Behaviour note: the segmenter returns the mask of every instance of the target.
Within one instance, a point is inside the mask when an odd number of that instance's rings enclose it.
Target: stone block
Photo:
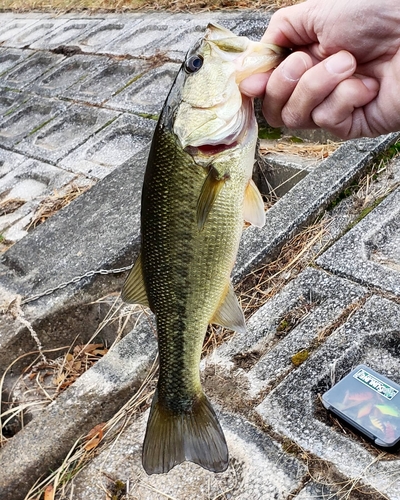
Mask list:
[[[12,19],[0,27],[0,43],[3,43],[22,32],[36,23],[38,19],[26,17],[26,18]]]
[[[137,114],[150,115],[159,115],[172,84],[180,67],[180,64],[170,63],[166,63],[148,72],[116,95],[107,101],[106,106],[116,109],[130,111]]]
[[[16,161],[18,165],[14,165],[10,169],[4,168],[9,171],[0,177],[0,199],[2,203],[0,214],[0,232],[8,242],[14,242],[20,239],[28,233],[28,227],[36,209],[43,198],[52,194],[55,190],[59,190],[74,180],[77,176],[53,166],[17,155],[14,153],[10,153],[12,159]]]
[[[107,175],[145,147],[151,138],[152,133],[155,126],[155,122],[134,116],[127,115],[123,115],[92,137],[83,145],[68,155],[60,164],[61,167],[72,172],[83,174],[91,178],[100,179]]]
[[[34,49],[48,50],[52,50],[62,46],[68,45],[73,40],[84,35],[88,30],[93,29],[103,20],[103,18],[96,16],[98,18],[70,19],[47,35],[30,44],[30,47]]]
[[[23,93],[17,93],[13,91],[9,91],[3,88],[4,89],[0,89],[0,115],[4,121],[8,116],[14,112],[31,97],[27,94]]]
[[[2,77],[4,73],[10,70],[25,59],[33,54],[33,52],[29,50],[14,49],[10,49],[1,47],[0,50],[0,77]]]
[[[9,147],[14,145],[29,135],[34,133],[61,113],[65,112],[69,105],[68,103],[47,99],[31,98],[23,105],[17,108],[14,112],[10,114],[0,127],[0,144]]]
[[[230,465],[225,472],[216,474],[205,470],[189,461],[175,467],[167,474],[147,476],[141,466],[141,451],[148,411],[126,428],[111,450],[104,450],[72,483],[74,498],[78,500],[89,498],[93,500],[103,500],[105,490],[112,484],[108,478],[132,485],[131,493],[140,498],[150,498],[156,500],[164,498],[184,499],[217,498],[233,498],[242,500],[261,499],[286,500],[300,485],[305,473],[305,466],[294,457],[285,454],[280,445],[259,430],[240,416],[218,411],[218,416],[226,437],[230,455]]]
[[[0,148],[0,179],[1,179],[10,172],[19,166],[22,162],[26,160],[24,156],[2,148]]]
[[[22,62],[17,66],[6,73],[0,78],[0,86],[21,90],[34,82],[34,80],[48,72],[51,68],[59,63],[64,59],[63,55],[46,52],[42,52],[38,51],[26,60]]]
[[[56,117],[47,124],[42,127],[35,133],[31,133],[24,139],[15,146],[15,150],[37,158],[41,160],[56,163],[85,142],[118,116],[115,112],[88,106],[72,104],[65,112]]]
[[[282,198],[275,203],[266,213],[266,225],[262,228],[249,227],[244,231],[239,248],[239,252],[233,274],[234,282],[238,280],[267,258],[271,259],[275,257],[277,249],[303,226],[312,220],[355,178],[360,175],[371,161],[398,138],[400,134],[396,133],[374,139],[363,139],[348,141],[344,143],[328,158],[322,162],[317,167],[298,183]]]
[[[37,79],[27,87],[27,92],[33,92],[40,95],[51,97],[59,96],[73,85],[78,82],[86,81],[93,74],[106,66],[108,59],[104,57],[85,55],[75,55],[65,59],[42,77]]]
[[[377,296],[373,296],[340,326],[334,327],[333,331],[322,346],[317,350],[298,368],[290,373],[264,400],[256,409],[266,424],[273,426],[275,431],[293,441],[304,450],[325,461],[329,462],[342,474],[348,478],[348,484],[365,485],[378,491],[391,500],[397,500],[400,489],[400,472],[398,454],[378,457],[380,451],[360,437],[333,423],[318,397],[359,364],[363,363],[398,383],[400,379],[399,342],[400,305]]]
[[[105,64],[90,73],[87,78],[82,81],[81,80],[60,95],[64,97],[71,99],[99,105],[108,100],[109,98],[118,93],[132,82],[138,79],[141,75],[147,71],[149,63],[139,60],[115,60],[106,58]]]
[[[165,54],[167,48],[164,44],[164,40],[169,34],[182,29],[181,24],[174,21],[175,16],[163,14],[158,14],[151,18],[142,17],[138,18],[138,22],[126,25],[124,30],[121,29],[119,34],[114,38],[110,39],[98,50],[103,53],[123,56],[123,55],[151,57],[158,53]]]
[[[385,199],[352,229],[327,250],[317,261],[319,265],[330,271],[368,286],[376,287],[399,296],[400,290],[400,189],[398,188]]]
[[[57,18],[49,18],[38,21],[32,25],[27,26],[11,37],[8,37],[3,46],[18,48],[28,48],[30,44],[44,37],[45,37],[55,29],[63,25],[67,22],[67,19],[61,17]]]
[[[84,52],[94,53],[105,52],[104,47],[111,43],[115,39],[131,29],[133,25],[142,21],[142,15],[137,14],[122,18],[118,17],[112,18],[108,18],[94,26],[83,34],[72,40],[70,40],[69,44],[79,47]]]
[[[148,368],[150,360],[154,357],[156,344],[153,331],[149,324],[145,321],[123,340],[91,369],[86,372],[65,392],[44,410],[40,417],[35,419],[9,441],[5,447],[0,450],[0,465],[2,472],[0,479],[0,496],[2,500],[23,500],[30,488],[42,475],[59,466],[78,438],[88,433],[94,426],[111,418],[124,404],[140,386]],[[15,460],[16,455],[19,459]]]
[[[251,398],[257,397],[260,393],[273,386],[293,369],[292,356],[302,351],[311,352],[323,332],[350,310],[367,294],[367,290],[340,278],[332,277],[326,273],[309,268],[289,284],[255,313],[248,322],[246,334],[238,334],[229,342],[224,344],[216,350],[212,360],[223,370],[244,369],[243,375],[247,381],[248,391]],[[286,329],[290,332],[285,334]]]

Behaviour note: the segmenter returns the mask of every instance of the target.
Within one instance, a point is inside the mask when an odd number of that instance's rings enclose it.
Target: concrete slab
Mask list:
[[[143,14],[134,14],[127,17],[116,17],[112,18],[108,17],[103,21],[97,24],[86,32],[74,39],[69,41],[69,45],[73,45],[79,47],[83,52],[96,53],[100,51],[104,54],[108,52],[103,50],[105,46],[125,32],[129,31],[133,25],[142,22]]]
[[[57,18],[49,18],[35,22],[35,24],[27,26],[11,37],[8,37],[4,44],[6,46],[16,48],[28,48],[30,44],[46,36],[53,31],[66,23],[67,19],[61,17]]]
[[[317,216],[349,183],[363,171],[376,155],[383,151],[399,137],[400,133],[395,133],[373,139],[363,139],[347,141],[327,159],[320,163],[318,167],[297,184],[282,198],[268,210],[266,225],[261,229],[251,227],[246,230],[242,237],[238,256],[234,270],[233,278],[236,282],[257,266],[264,258],[272,259],[276,254],[276,250],[290,237],[294,235],[295,231]],[[259,248],[262,240],[263,249]]]
[[[80,173],[94,179],[101,179],[107,175],[145,147],[149,141],[156,124],[154,121],[128,115],[123,115],[90,139],[84,144],[66,157],[60,164],[61,167],[72,172]]]
[[[117,36],[108,38],[107,43],[102,45],[98,50],[103,53],[118,55],[123,55],[152,57],[157,53],[163,53],[162,44],[164,39],[176,29],[182,30],[181,24],[174,21],[175,17],[168,14],[156,14],[156,15],[150,19],[144,16],[139,17],[136,23],[127,23],[124,27],[124,29],[120,28]]]
[[[302,351],[311,352],[319,343],[323,332],[344,315],[348,314],[367,294],[367,290],[348,281],[332,277],[326,273],[309,268],[286,286],[283,290],[255,312],[248,322],[246,334],[237,334],[228,342],[224,344],[215,351],[212,359],[219,372],[226,372],[239,370],[247,382],[249,397],[254,398],[267,389],[274,386],[293,369],[292,356]]]
[[[92,107],[88,106],[72,104],[67,110],[42,127],[35,133],[31,133],[14,147],[16,151],[35,157],[41,160],[56,163],[78,147],[83,144],[108,124],[117,118],[119,114],[115,112]]]
[[[55,54],[47,52],[37,52],[26,60],[22,62],[17,66],[6,73],[0,78],[0,86],[6,87],[19,90],[22,90],[39,77],[45,74],[54,66],[61,62],[66,57],[60,54]]]
[[[369,214],[319,258],[317,263],[326,269],[339,275],[348,277],[353,280],[368,286],[373,286],[385,291],[400,295],[400,221],[399,217],[400,211],[400,189],[398,188],[385,199]]]
[[[19,107],[12,113],[7,118],[0,126],[0,145],[9,147],[14,145],[46,124],[60,114],[65,112],[70,104],[58,100],[44,99],[32,97],[26,103]]]
[[[10,49],[2,47],[0,47],[0,78],[5,72],[10,70],[25,59],[33,54],[33,51],[29,50],[14,49]]]
[[[4,89],[0,89],[0,116],[5,120],[8,116],[14,112],[31,97],[28,94],[15,92],[16,91],[11,91]]]
[[[166,98],[178,71],[181,65],[173,63],[166,63],[148,72],[123,90],[107,101],[105,105],[114,109],[130,111],[137,114],[152,115],[159,115]]]
[[[343,324],[334,330],[325,343],[298,368],[290,373],[265,399],[256,409],[266,424],[271,425],[280,434],[292,440],[304,450],[334,465],[338,471],[350,479],[349,484],[366,485],[378,491],[391,500],[398,500],[400,488],[400,472],[398,455],[382,454],[366,441],[338,426],[333,426],[319,399],[319,394],[323,393],[344,376],[355,366],[361,362],[394,380],[399,381],[400,365],[398,347],[400,312],[400,306],[385,299],[373,296]]]
[[[140,60],[128,60],[122,61],[106,58],[103,64],[97,68],[92,70],[86,79],[78,82],[67,90],[61,93],[62,97],[98,105],[103,103],[136,80],[147,71],[150,65],[148,62]]]
[[[32,26],[37,22],[37,19],[26,16],[25,17],[14,19],[14,18],[9,22],[5,23],[0,29],[0,43],[2,43],[19,34],[19,33]]]
[[[46,36],[42,37],[30,45],[31,48],[36,49],[52,50],[58,47],[69,44],[73,40],[84,35],[88,30],[92,29],[105,19],[96,15],[96,19],[67,19],[66,22],[59,27],[55,29]]]
[[[27,229],[40,202],[44,197],[49,195],[70,183],[76,176],[53,166],[14,154],[10,154],[9,161],[12,158],[18,162],[18,166],[14,165],[7,173],[0,177],[0,199],[2,203],[2,208],[0,218],[0,231],[9,244],[19,240],[29,233]]]
[[[286,454],[278,444],[240,416],[218,412],[219,419],[224,430],[230,452],[230,465],[226,472],[216,474],[202,469],[194,464],[187,462],[177,466],[167,474],[147,476],[141,466],[141,449],[148,412],[126,428],[118,440],[111,449],[107,449],[92,461],[90,465],[75,478],[71,485],[69,492],[73,489],[74,499],[81,500],[89,498],[93,500],[103,500],[105,490],[111,486],[110,480],[118,480],[131,485],[131,493],[141,500],[160,500],[168,498],[191,500],[203,498],[233,498],[238,500],[267,499],[283,500],[288,498],[293,490],[298,489],[305,474],[305,466],[294,457]]]
[[[16,168],[24,161],[27,159],[22,155],[0,148],[0,180],[11,171]]]
[[[113,416],[117,408],[121,408],[139,387],[149,367],[148,362],[155,354],[156,343],[152,329],[146,320],[130,335],[125,338],[91,369],[86,372],[65,392],[46,408],[39,418],[35,419],[11,439],[0,452],[0,465],[2,472],[0,479],[0,496],[2,500],[22,500],[38,478],[61,463],[79,437],[85,435],[96,425],[107,420]],[[61,440],[59,432],[64,436]]]
[[[33,92],[40,95],[51,97],[60,96],[68,89],[79,81],[81,82],[87,80],[92,74],[97,72],[107,66],[108,58],[104,57],[78,54],[65,59],[42,77],[36,80],[26,88],[28,92]]]

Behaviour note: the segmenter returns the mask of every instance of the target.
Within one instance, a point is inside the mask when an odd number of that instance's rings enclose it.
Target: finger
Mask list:
[[[312,111],[312,120],[318,126],[327,130],[343,139],[347,139],[364,135],[369,135],[368,127],[363,118],[363,114],[360,109],[374,99],[378,93],[379,89],[379,85],[378,81],[372,78],[353,78],[342,81],[326,99]]]
[[[286,103],[282,108],[281,121],[289,128],[316,128],[311,115],[312,111],[327,98],[340,82],[352,76],[356,68],[356,60],[348,51],[340,51],[317,64],[305,72],[298,82]]]
[[[260,73],[252,75],[248,77],[241,82],[239,86],[241,92],[246,95],[250,97],[260,97],[264,95],[266,86],[270,76],[271,72],[266,73]]]
[[[277,127],[284,125],[281,115],[283,109],[296,87],[302,76],[313,66],[313,62],[310,56],[303,52],[295,52],[287,57],[272,73],[267,83],[266,93],[263,104],[263,112],[266,119],[270,125]]]

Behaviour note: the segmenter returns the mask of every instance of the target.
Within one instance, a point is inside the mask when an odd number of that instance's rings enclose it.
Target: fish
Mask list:
[[[148,420],[142,451],[142,463],[147,475],[165,473],[184,461],[191,461],[210,471],[221,472],[228,468],[229,458],[225,437],[215,412],[202,389],[199,366],[203,342],[209,324],[213,323],[244,334],[246,330],[244,315],[231,283],[230,275],[235,262],[244,220],[261,227],[265,221],[263,200],[252,178],[257,135],[257,126],[252,99],[241,94],[239,84],[245,78],[254,73],[267,71],[277,66],[284,57],[284,49],[238,36],[221,26],[209,23],[204,36],[189,51],[176,77],[163,108],[152,140],[142,189],[141,212],[141,247],[139,255],[123,287],[121,295],[124,301],[149,307],[156,317],[159,358],[159,377]]]

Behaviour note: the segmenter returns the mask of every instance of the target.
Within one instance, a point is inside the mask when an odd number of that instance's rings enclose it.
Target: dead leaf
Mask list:
[[[47,486],[44,493],[44,500],[54,500],[55,496],[55,493],[54,486],[50,484],[50,485]]]

